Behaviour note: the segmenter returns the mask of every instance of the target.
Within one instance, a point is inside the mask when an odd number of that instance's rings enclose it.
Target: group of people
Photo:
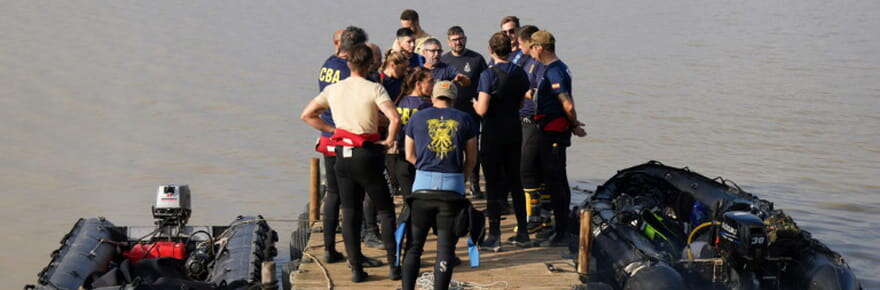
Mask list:
[[[389,278],[403,281],[403,289],[414,289],[420,266],[420,256],[431,228],[438,236],[434,280],[436,289],[447,289],[455,266],[462,262],[454,254],[459,235],[454,228],[456,218],[464,208],[467,194],[487,199],[488,234],[481,243],[482,247],[497,251],[501,246],[501,216],[510,209],[507,198],[510,193],[517,222],[517,232],[507,242],[524,247],[536,245],[554,247],[567,245],[570,195],[566,172],[566,150],[573,136],[586,136],[573,104],[571,78],[567,66],[556,56],[556,42],[553,35],[532,25],[521,26],[516,16],[506,16],[500,23],[501,31],[493,34],[488,43],[490,61],[467,47],[467,36],[460,26],[448,28],[446,41],[450,51],[444,54],[441,42],[424,31],[420,26],[418,12],[409,9],[402,12],[392,47],[384,55],[361,28],[350,26],[333,34],[334,51],[319,71],[319,94],[303,110],[300,119],[322,132],[315,149],[324,155],[327,185],[323,211],[325,252],[324,261],[330,263],[348,260],[354,283],[367,279],[364,267],[382,266],[383,262],[363,256],[360,241],[377,243],[386,250]],[[552,234],[539,243],[531,239],[528,229],[526,194],[544,190],[550,196],[554,222]],[[408,217],[402,267],[398,258],[395,232],[397,221],[391,188],[398,188],[410,211],[416,213]],[[335,232],[341,211],[345,257],[335,249]],[[484,175],[486,187],[485,194],[479,189],[480,166]]]

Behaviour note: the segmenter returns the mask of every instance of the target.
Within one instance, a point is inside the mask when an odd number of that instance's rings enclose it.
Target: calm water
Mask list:
[[[238,214],[261,214],[273,220],[294,219],[305,205],[309,150],[316,134],[296,118],[307,100],[316,94],[316,71],[330,51],[330,33],[347,24],[361,25],[381,46],[387,46],[398,24],[397,17],[409,1],[372,6],[280,1],[248,2],[94,1],[77,3],[57,1],[1,1],[0,6],[0,216],[0,282],[10,290],[31,282],[78,216],[105,216],[118,224],[151,224],[149,208],[156,186],[163,183],[189,183],[195,195],[193,223],[226,224]],[[484,54],[488,37],[503,15],[518,15],[526,22],[555,32],[559,54],[572,67],[579,117],[589,124],[590,138],[578,140],[570,151],[569,175],[576,181],[600,182],[619,169],[652,159],[690,168],[711,177],[723,175],[785,208],[804,227],[845,256],[868,287],[880,287],[880,221],[880,77],[880,2],[876,1],[628,1],[608,3],[524,3],[479,7],[472,1],[441,1],[416,6],[429,33],[442,36],[449,25],[461,25],[469,33],[469,46]],[[292,222],[272,222],[282,235],[281,245],[286,245]]]

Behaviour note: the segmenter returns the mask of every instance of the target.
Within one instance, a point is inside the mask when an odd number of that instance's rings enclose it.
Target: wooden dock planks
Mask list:
[[[560,256],[568,250],[564,248],[519,248],[512,245],[504,244],[502,252],[496,253],[481,250],[481,265],[477,268],[470,268],[465,239],[460,239],[456,250],[458,257],[463,260],[463,264],[455,268],[452,280],[478,284],[486,289],[569,289],[580,283],[572,260],[564,259]],[[345,262],[326,264],[313,261],[301,264],[299,271],[291,274],[292,289],[327,289],[327,280],[320,265],[325,267],[333,284],[335,289],[397,289],[401,287],[401,282],[388,280],[388,267],[364,268],[370,275],[368,281],[360,283],[350,283],[351,273]],[[435,255],[436,237],[432,234],[425,246],[420,273],[432,271]],[[313,233],[310,238],[308,247],[305,252],[318,259],[323,257],[323,239],[321,233]],[[512,235],[516,218],[509,214],[502,222],[502,237],[505,242]],[[364,254],[370,257],[385,261],[384,251],[363,246]],[[341,234],[337,234],[337,250],[344,253]],[[545,263],[549,263],[564,272],[550,272]],[[484,207],[485,201],[474,201],[475,206]],[[399,211],[401,201],[397,201]]]

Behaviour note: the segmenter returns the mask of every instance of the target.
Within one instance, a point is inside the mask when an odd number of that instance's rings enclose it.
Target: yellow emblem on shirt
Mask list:
[[[555,90],[555,89],[559,89],[561,87],[560,83],[552,83],[551,86],[551,88]]]
[[[459,123],[455,120],[446,120],[442,119],[431,119],[427,120],[428,130],[428,134],[431,140],[427,147],[430,150],[434,152],[439,159],[445,159],[448,153],[456,149],[456,147],[453,141],[453,137],[458,129]]]

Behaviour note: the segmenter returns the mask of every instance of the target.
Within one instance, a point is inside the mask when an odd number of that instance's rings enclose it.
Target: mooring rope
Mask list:
[[[501,287],[505,288],[509,287],[509,283],[506,281],[497,281],[487,284],[482,284],[471,282],[451,280],[449,286],[449,290],[475,289],[480,290],[485,289],[489,289],[493,287]],[[429,271],[421,274],[417,280],[416,285],[418,289],[434,289],[434,276],[433,271]]]

